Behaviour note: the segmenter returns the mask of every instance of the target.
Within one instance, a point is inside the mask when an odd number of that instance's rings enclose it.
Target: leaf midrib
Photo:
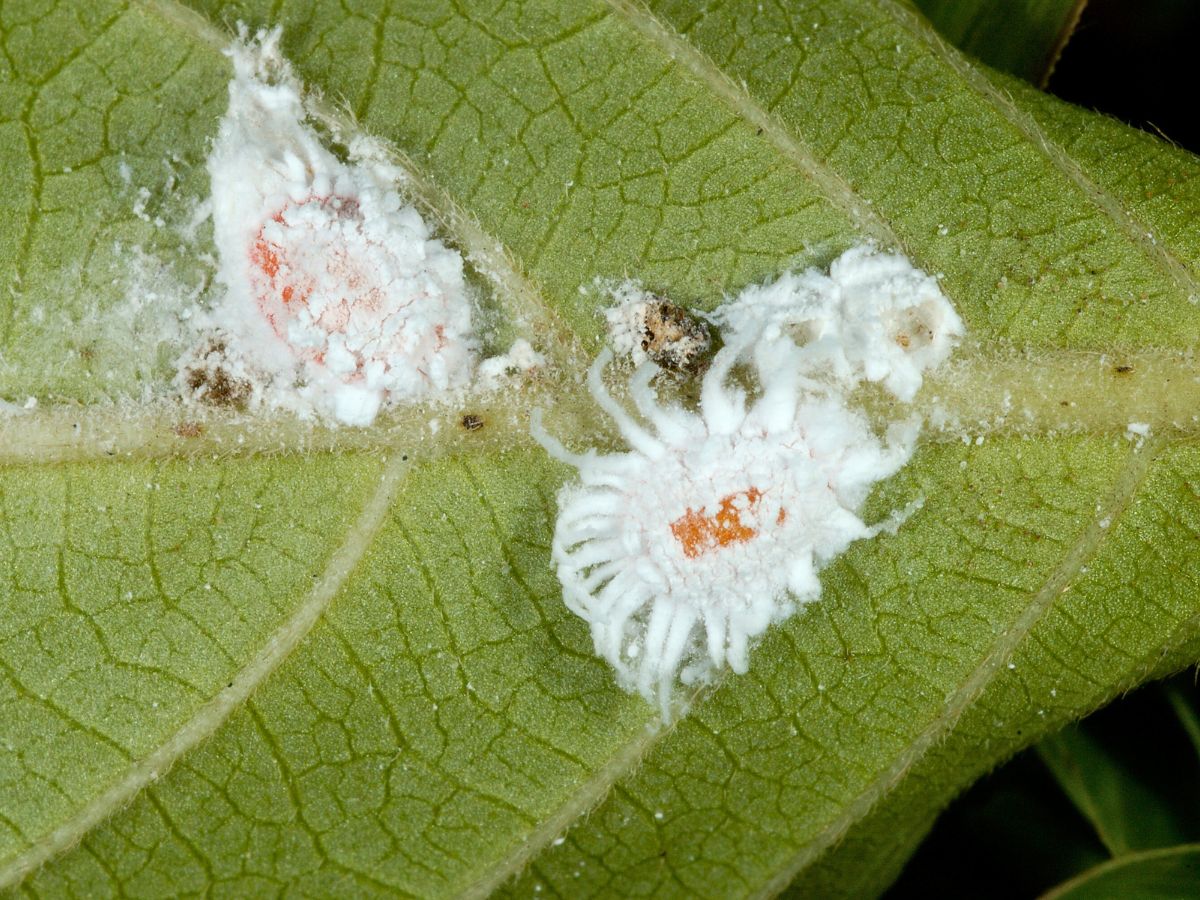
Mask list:
[[[572,375],[579,367],[564,365],[540,374],[536,382],[478,394],[468,403],[466,397],[389,411],[367,428],[349,428],[305,422],[288,415],[250,414],[171,401],[131,409],[122,405],[50,406],[0,416],[0,465],[52,465],[76,462],[158,458],[219,457],[365,451],[395,451],[424,462],[462,451],[476,452],[532,444],[528,429],[528,413],[540,407],[552,416],[587,417],[591,402],[577,391]],[[1200,361],[1185,353],[1152,350],[1127,353],[1060,350],[1023,351],[972,346],[961,349],[944,368],[927,376],[925,387],[905,412],[946,423],[927,433],[926,440],[940,441],[992,435],[1053,436],[1065,433],[1122,436],[1130,423],[1146,423],[1154,433],[1183,439],[1200,435]],[[868,389],[860,399],[869,418],[882,427],[895,418],[896,406],[889,396]],[[470,433],[460,425],[466,411],[478,416],[486,427]],[[436,433],[430,431],[431,419],[440,422]]]

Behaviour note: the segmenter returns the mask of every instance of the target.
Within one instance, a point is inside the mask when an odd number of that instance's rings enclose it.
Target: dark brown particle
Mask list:
[[[480,429],[484,426],[484,419],[480,416],[473,414],[467,414],[462,417],[461,423],[462,427],[468,431],[476,431]]]
[[[694,375],[704,368],[711,345],[711,336],[707,325],[691,315],[683,308],[659,297],[654,297],[646,308],[641,336],[641,347],[651,360],[663,368],[676,373]]]
[[[185,383],[196,399],[211,405],[243,409],[252,392],[250,383],[233,377],[219,364],[225,349],[223,342],[214,342],[207,349],[204,360],[206,364],[185,370]]]
[[[250,384],[232,377],[222,368],[218,367],[211,370],[192,369],[188,375],[188,384],[196,393],[199,398],[212,405],[228,407],[243,407],[250,394]]]

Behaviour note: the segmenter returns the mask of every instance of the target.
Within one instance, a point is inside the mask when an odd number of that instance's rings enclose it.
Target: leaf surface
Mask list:
[[[1194,158],[972,68],[906,7],[887,3],[652,3],[211,3],[3,4],[0,155],[12,184],[0,230],[6,292],[0,395],[39,406],[2,420],[5,593],[0,629],[0,879],[30,895],[252,893],[712,895],[797,892],[850,895],[886,884],[945,800],[1000,759],[1137,682],[1200,658],[1195,593],[1200,451],[1195,445],[1197,303]],[[540,403],[572,444],[609,440],[574,381],[601,336],[593,279],[628,275],[697,307],[790,266],[821,264],[865,237],[898,247],[942,278],[973,339],[951,371],[930,387],[958,422],[869,500],[868,521],[924,498],[900,532],[857,545],[823,572],[824,598],[766,636],[746,676],[726,678],[669,731],[594,658],[585,626],[563,608],[548,557],[556,488],[570,475],[528,441],[524,414]],[[163,282],[208,290],[205,264],[180,226],[207,192],[204,156],[224,104],[226,24],[284,24],[284,50],[332,111],[391,143],[418,199],[473,261],[503,331],[532,328],[554,362],[542,388],[492,404],[479,435],[455,427],[464,410],[409,410],[364,433],[210,416],[190,429],[166,400],[174,356]],[[1133,421],[1152,425],[1148,441],[1127,439]]]
[[[1200,849],[1194,843],[1158,850],[1145,851],[1099,865],[1044,895],[1045,900],[1085,900],[1114,897],[1147,898],[1189,896],[1195,894],[1200,885]]]
[[[1114,857],[1136,850],[1165,847],[1186,840],[1186,833],[1159,797],[1102,744],[1081,730],[1068,728],[1043,740],[1036,749],[1062,789],[1095,830],[1098,836]]]

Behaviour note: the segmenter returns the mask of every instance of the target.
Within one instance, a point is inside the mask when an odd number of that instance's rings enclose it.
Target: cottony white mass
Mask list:
[[[874,482],[897,471],[910,457],[911,439],[884,445],[860,415],[827,398],[799,398],[799,370],[791,365],[764,379],[763,395],[751,404],[742,390],[726,383],[738,351],[731,347],[719,352],[704,380],[699,413],[659,404],[650,383],[658,368],[647,362],[635,372],[630,392],[649,428],[639,425],[606,391],[600,376],[612,353],[604,351],[589,372],[589,387],[597,402],[612,416],[632,449],[622,453],[573,455],[537,426],[534,434],[553,455],[576,466],[581,480],[561,491],[552,552],[568,607],[590,623],[597,652],[613,665],[622,684],[661,704],[665,718],[677,674],[685,684],[708,678],[727,663],[736,672],[746,672],[750,640],[821,593],[816,571],[857,539],[873,533],[854,511]]]
[[[803,351],[796,361],[809,377],[835,380],[848,388],[863,380],[880,383],[901,401],[911,401],[922,384],[923,372],[944,362],[964,332],[961,320],[941,291],[937,279],[915,267],[902,254],[881,252],[870,244],[852,248],[833,261],[827,274],[813,267],[802,272],[788,272],[773,282],[752,286],[718,310],[715,317],[725,330],[725,342],[746,346],[787,337],[799,343]]]
[[[385,403],[426,399],[469,383],[477,350],[461,255],[435,238],[415,208],[402,202],[394,187],[400,176],[367,138],[350,141],[350,163],[343,163],[324,147],[311,126],[300,84],[279,49],[281,30],[260,31],[251,40],[246,30],[227,52],[234,66],[228,104],[207,165],[212,179],[212,218],[225,296],[210,318],[228,357],[225,367],[257,388],[256,402],[353,425],[369,425]]]
[[[534,419],[534,435],[552,455],[576,467],[580,480],[561,489],[552,553],[567,606],[589,623],[597,652],[613,666],[622,685],[660,704],[664,718],[670,718],[674,684],[708,680],[726,665],[739,674],[747,670],[751,643],[767,629],[822,593],[817,572],[856,540],[877,533],[858,514],[873,485],[898,471],[912,455],[920,423],[909,417],[892,424],[881,438],[846,400],[847,388],[863,378],[880,381],[905,400],[917,392],[924,369],[946,357],[962,325],[934,282],[902,258],[860,247],[840,258],[830,276],[809,272],[745,291],[715,316],[726,325],[725,344],[703,379],[698,410],[660,404],[651,383],[659,368],[648,362],[636,368],[628,391],[645,425],[610,396],[601,377],[613,353],[604,350],[589,372],[588,386],[597,403],[615,421],[630,449],[624,452],[572,454]],[[761,390],[753,401],[729,380],[732,368],[750,362]],[[913,320],[927,329],[912,341]],[[833,360],[835,379],[824,378]]]

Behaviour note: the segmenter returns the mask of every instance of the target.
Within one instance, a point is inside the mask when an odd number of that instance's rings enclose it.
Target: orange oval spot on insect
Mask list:
[[[312,239],[312,226],[295,226],[288,218],[307,208],[335,222],[355,221],[361,218],[358,202],[352,198],[314,195],[299,203],[290,203],[276,213],[259,229],[249,253],[251,263],[267,278],[256,286],[255,299],[260,310],[278,336],[287,341],[287,321],[296,314],[297,305],[306,305],[316,288],[317,280],[323,273],[340,277],[348,294],[356,300],[362,299],[354,293],[360,288],[361,274],[356,271],[344,248],[322,246]],[[330,333],[343,329],[349,316],[342,314],[325,315],[318,319],[318,324]],[[282,240],[275,238],[281,230],[285,236]]]
[[[707,515],[705,506],[698,511],[689,508],[684,515],[670,524],[671,532],[681,545],[685,555],[691,559],[732,544],[748,542],[760,533],[757,529],[747,526],[742,519],[743,510],[755,514],[763,494],[755,486],[745,491],[731,494],[721,499],[718,511],[712,515]],[[776,519],[778,524],[782,524],[787,515],[781,508]]]

